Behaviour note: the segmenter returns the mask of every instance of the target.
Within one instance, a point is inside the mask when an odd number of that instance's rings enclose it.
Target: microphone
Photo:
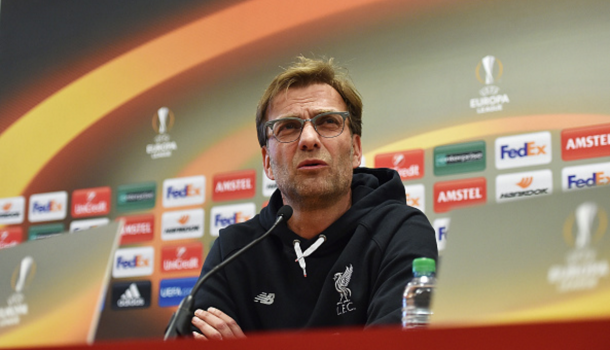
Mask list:
[[[290,219],[293,213],[292,207],[285,205],[278,210],[276,221],[269,230],[259,237],[216,266],[196,282],[189,295],[182,300],[177,310],[172,316],[170,323],[164,335],[164,340],[175,338],[180,335],[184,336],[191,333],[190,322],[193,312],[194,296],[206,280],[223,268],[236,258],[268,236],[276,227],[282,221],[286,222]]]

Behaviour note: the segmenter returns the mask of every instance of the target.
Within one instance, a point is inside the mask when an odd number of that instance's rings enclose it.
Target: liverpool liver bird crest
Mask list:
[[[335,283],[335,287],[337,291],[340,295],[340,301],[336,304],[340,304],[348,301],[351,296],[351,290],[347,287],[351,279],[353,271],[353,266],[350,264],[343,273],[335,273],[334,278]]]

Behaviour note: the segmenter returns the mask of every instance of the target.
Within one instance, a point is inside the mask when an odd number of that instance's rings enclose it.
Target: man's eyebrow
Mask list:
[[[306,118],[302,118],[300,115],[296,114],[285,114],[287,115],[283,115],[276,119],[291,118],[295,118],[304,119],[308,119]],[[314,117],[320,114],[331,112],[338,112],[337,110],[329,109],[324,109],[322,110],[317,110],[315,113]]]

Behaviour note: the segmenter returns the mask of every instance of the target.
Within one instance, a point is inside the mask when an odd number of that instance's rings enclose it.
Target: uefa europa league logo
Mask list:
[[[27,284],[29,284],[33,278],[36,269],[36,265],[32,257],[26,255],[22,260],[19,266],[15,270],[12,277],[11,282],[12,287],[17,293],[21,293],[23,291]]]
[[[160,107],[156,113],[153,118],[153,128],[157,133],[161,135],[165,134],[170,131],[174,123],[175,117],[172,111],[167,107]]]
[[[477,65],[476,70],[476,76],[478,81],[486,85],[491,85],[497,80],[501,78],[503,71],[503,66],[500,60],[497,59],[493,56],[489,55],[482,58],[481,62]],[[481,66],[485,74],[484,80],[481,76]],[[494,71],[497,62],[497,73]],[[494,79],[494,73],[496,74]]]
[[[592,202],[585,202],[578,206],[576,210],[569,216],[564,225],[564,238],[568,245],[573,246],[578,249],[582,249],[586,248],[592,243],[599,241],[604,234],[608,226],[608,218],[605,211]]]

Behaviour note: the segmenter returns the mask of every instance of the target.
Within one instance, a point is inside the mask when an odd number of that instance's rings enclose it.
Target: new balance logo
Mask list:
[[[265,305],[270,305],[274,303],[275,293],[270,293],[262,292],[254,298],[254,302],[258,302]]]

